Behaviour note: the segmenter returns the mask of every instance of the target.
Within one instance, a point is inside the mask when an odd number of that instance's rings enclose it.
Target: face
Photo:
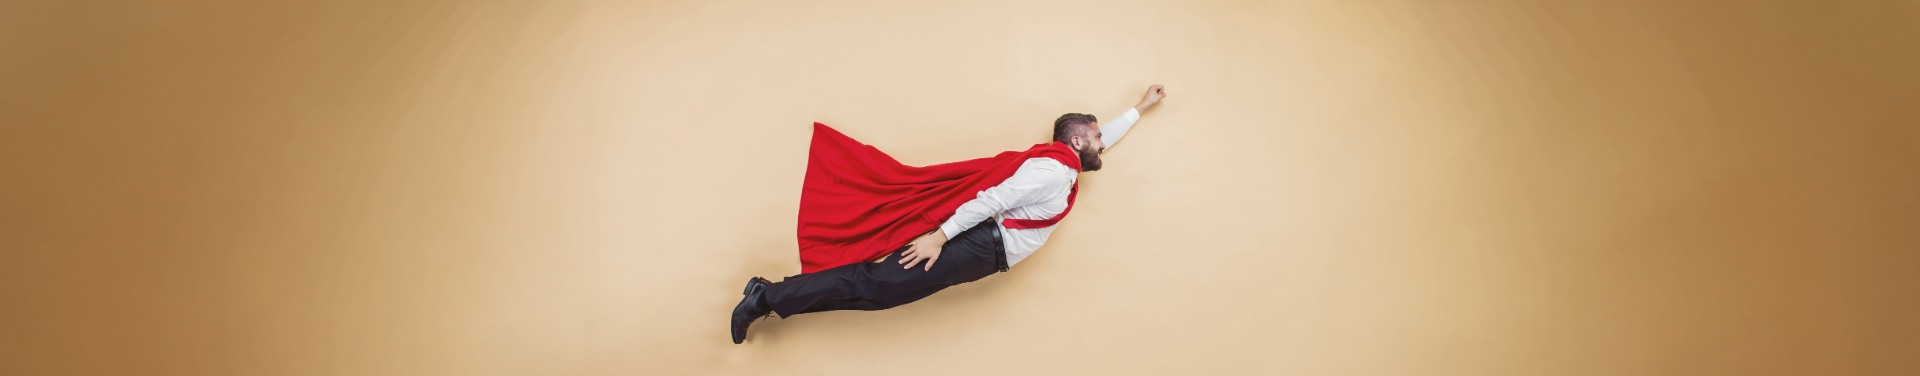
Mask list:
[[[1082,136],[1075,136],[1069,146],[1078,152],[1082,166],[1080,171],[1085,172],[1097,171],[1103,166],[1099,155],[1106,147],[1102,140],[1102,134],[1096,125],[1083,125]]]

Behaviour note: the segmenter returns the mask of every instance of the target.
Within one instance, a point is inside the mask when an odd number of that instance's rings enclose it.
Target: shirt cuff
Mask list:
[[[1121,115],[1121,117],[1126,118],[1128,123],[1136,122],[1140,119],[1140,115],[1137,108],[1130,108],[1126,112]]]
[[[959,223],[950,219],[950,220],[940,226],[940,230],[945,234],[946,238],[950,240],[957,236],[961,232],[967,230],[967,226]]]

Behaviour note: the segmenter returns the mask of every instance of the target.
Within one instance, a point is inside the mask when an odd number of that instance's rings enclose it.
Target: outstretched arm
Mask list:
[[[1141,102],[1125,113],[1118,117],[1112,119],[1100,127],[1102,135],[1102,141],[1109,149],[1121,139],[1124,135],[1139,118],[1140,114],[1156,104],[1164,97],[1164,90],[1162,85],[1152,85],[1148,89]]]

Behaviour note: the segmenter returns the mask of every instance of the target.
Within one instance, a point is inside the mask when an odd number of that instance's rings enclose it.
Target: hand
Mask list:
[[[1161,100],[1165,95],[1163,85],[1151,85],[1148,89],[1141,102],[1135,107],[1137,111],[1143,112]]]
[[[940,255],[943,245],[948,239],[943,230],[936,230],[915,240],[904,253],[900,263],[906,264],[902,269],[909,269],[922,260],[926,261],[925,270],[930,271],[932,265]]]

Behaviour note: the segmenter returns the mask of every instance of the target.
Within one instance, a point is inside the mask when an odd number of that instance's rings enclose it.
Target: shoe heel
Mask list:
[[[743,295],[750,295],[756,282],[766,285],[771,285],[773,282],[760,277],[754,277],[749,280],[746,286],[743,290]]]

